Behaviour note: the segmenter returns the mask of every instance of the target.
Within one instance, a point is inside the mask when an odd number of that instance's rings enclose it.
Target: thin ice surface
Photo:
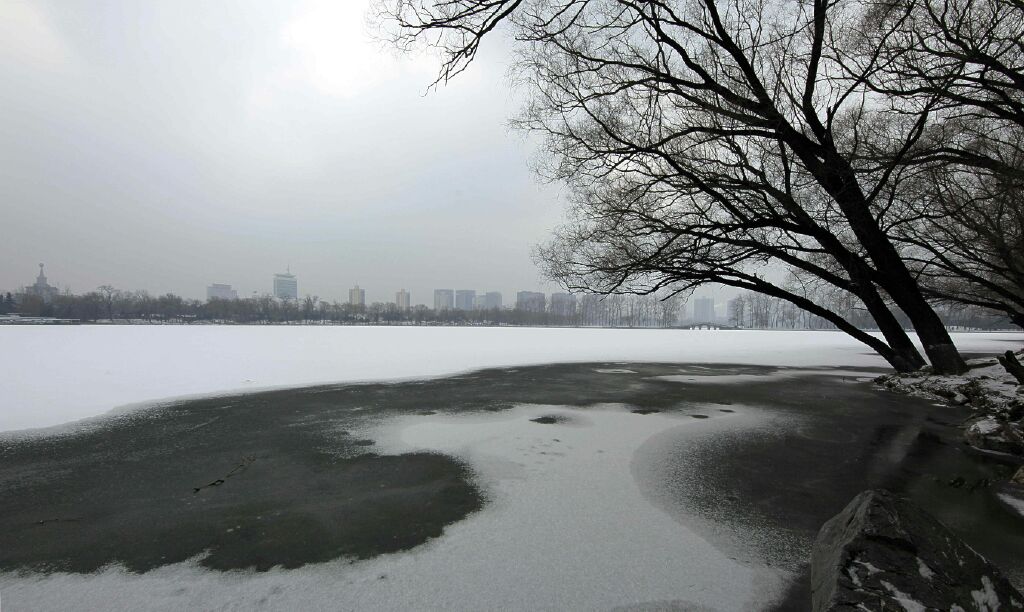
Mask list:
[[[643,499],[630,472],[634,453],[650,437],[667,429],[707,427],[710,423],[675,414],[635,415],[625,406],[569,407],[525,405],[497,414],[441,415],[401,417],[359,434],[378,439],[382,452],[399,453],[417,449],[453,454],[472,463],[491,501],[483,511],[447,528],[443,537],[411,551],[352,564],[342,561],[266,573],[206,572],[186,563],[165,567],[139,576],[112,568],[92,576],[62,574],[11,581],[4,588],[7,600],[31,609],[57,609],[72,599],[82,608],[131,609],[143,604],[149,609],[246,609],[471,610],[494,609],[529,610],[602,609],[660,604],[660,609],[761,609],[784,589],[789,574],[759,565],[738,563]],[[532,420],[545,416],[560,417],[557,425],[544,425]],[[728,421],[732,415],[721,414],[710,421]]]

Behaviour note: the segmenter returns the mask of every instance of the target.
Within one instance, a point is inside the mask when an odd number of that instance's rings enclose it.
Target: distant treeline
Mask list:
[[[322,300],[312,295],[296,301],[279,300],[268,295],[229,300],[213,299],[206,301],[187,299],[171,294],[153,296],[144,291],[130,292],[104,286],[97,291],[76,295],[66,292],[47,302],[37,295],[6,293],[0,297],[0,314],[16,313],[25,316],[76,319],[83,322],[118,321],[165,323],[308,324],[400,324],[637,327],[653,328],[678,326],[688,321],[683,315],[684,298],[652,295],[579,295],[570,306],[561,305],[562,310],[535,311],[526,309],[436,310],[420,305],[404,311],[392,303],[374,303],[365,306]],[[836,329],[830,322],[797,308],[786,300],[746,291],[729,301],[717,323],[743,329]],[[938,309],[945,323],[956,328],[987,330],[1015,328],[1008,318],[979,308],[945,306]],[[874,320],[856,301],[847,300],[830,306],[863,329],[874,329]],[[902,316],[901,321],[909,328],[911,323]]]
[[[153,296],[145,292],[131,292],[102,287],[97,291],[76,295],[65,292],[48,302],[33,294],[8,295],[0,303],[0,314],[15,313],[25,316],[77,319],[84,322],[121,321],[180,323],[215,322],[247,324],[444,324],[588,326],[629,327],[669,327],[677,324],[684,301],[678,297],[662,300],[655,296],[580,296],[576,303],[559,311],[520,309],[456,310],[452,309],[436,310],[420,305],[404,311],[391,302],[359,305],[322,300],[313,295],[299,300],[280,300],[268,295],[237,299],[212,299],[205,301],[184,298],[171,294]]]
[[[726,303],[726,320],[730,326],[751,329],[836,329],[835,324],[799,308],[787,300],[747,290]],[[936,312],[948,327],[969,330],[995,330],[1018,329],[1008,317],[983,308],[946,303],[936,305]],[[833,296],[818,295],[818,299],[860,329],[869,330],[876,329],[875,321],[867,310],[856,300],[847,295],[838,294]],[[909,318],[898,309],[894,309],[894,316],[907,330],[912,328]]]

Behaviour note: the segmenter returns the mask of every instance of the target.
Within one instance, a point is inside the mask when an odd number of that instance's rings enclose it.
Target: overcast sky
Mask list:
[[[369,39],[362,0],[302,1],[0,0],[0,289],[12,290],[32,282],[42,261],[52,284],[80,293],[102,285],[203,298],[206,284],[231,283],[242,295],[271,291],[272,275],[289,265],[299,280],[299,293],[342,300],[355,282],[365,287],[369,301],[390,301],[401,286],[412,290],[413,303],[432,303],[433,288],[502,290],[508,302],[516,289],[546,289],[529,255],[563,216],[559,188],[540,185],[527,167],[534,148],[506,122],[518,106],[505,80],[507,54],[495,38],[469,70],[448,86],[426,94],[437,68],[430,58],[398,58]]]

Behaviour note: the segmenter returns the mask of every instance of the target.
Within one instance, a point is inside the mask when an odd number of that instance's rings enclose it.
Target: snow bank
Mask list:
[[[179,397],[321,383],[401,379],[447,375],[471,369],[575,361],[648,361],[768,364],[791,366],[885,366],[885,362],[854,340],[838,332],[584,329],[530,328],[221,326],[6,326],[0,327],[0,431],[46,427],[102,414],[116,407]],[[1024,334],[959,334],[955,340],[963,350],[997,352],[1024,344]]]

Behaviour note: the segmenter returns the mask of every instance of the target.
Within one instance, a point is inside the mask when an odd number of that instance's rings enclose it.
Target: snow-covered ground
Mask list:
[[[114,408],[180,397],[321,383],[418,378],[445,375],[479,368],[579,361],[626,361],[759,364],[790,366],[885,366],[885,362],[848,336],[837,332],[585,329],[535,328],[214,326],[3,326],[0,334],[0,431],[52,426],[102,414]],[[996,352],[1024,345],[1024,334],[955,334],[955,341],[962,350]]]

